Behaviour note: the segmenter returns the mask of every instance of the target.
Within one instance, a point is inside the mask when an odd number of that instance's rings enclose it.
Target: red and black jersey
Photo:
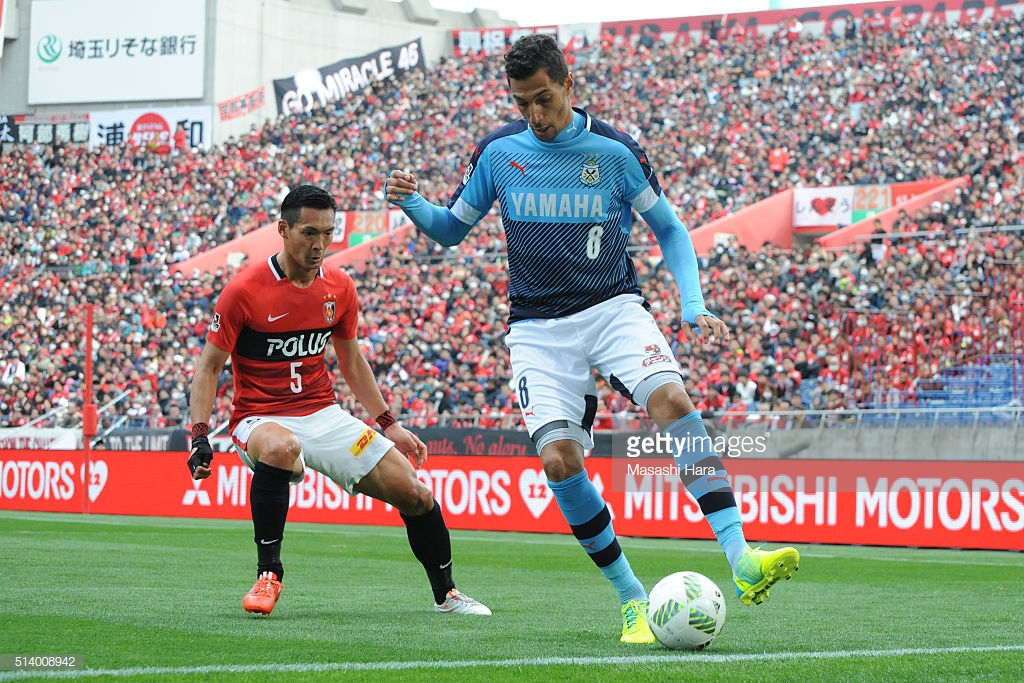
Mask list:
[[[348,275],[338,270],[321,271],[308,288],[297,288],[284,274],[274,255],[265,263],[247,268],[226,285],[218,299],[206,341],[230,352],[234,378],[234,405],[230,422],[230,429],[249,415],[304,416],[336,403],[334,388],[324,363],[324,352],[333,339],[354,339],[357,330],[358,302],[354,283]]]

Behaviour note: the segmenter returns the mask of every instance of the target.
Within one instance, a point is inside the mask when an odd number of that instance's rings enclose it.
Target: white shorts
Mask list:
[[[577,441],[586,449],[594,448],[590,432],[597,406],[597,395],[593,370],[598,373],[615,388],[646,409],[647,401],[654,390],[668,383],[682,384],[679,366],[668,343],[638,295],[623,294],[567,317],[552,319],[532,319],[512,323],[506,338],[512,367],[513,385],[527,429],[539,452],[548,442],[565,438]]]
[[[322,473],[351,494],[355,485],[372,470],[394,444],[384,436],[341,409],[340,405],[336,404],[306,416],[251,416],[238,423],[232,433],[233,442],[241,458],[251,470],[256,465],[247,452],[248,439],[256,427],[267,422],[278,424],[288,429],[299,439],[301,446],[300,460],[302,464]],[[304,472],[292,478],[292,484],[302,481]]]

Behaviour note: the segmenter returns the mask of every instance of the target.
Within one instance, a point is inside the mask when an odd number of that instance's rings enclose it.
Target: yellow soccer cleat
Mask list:
[[[653,643],[657,641],[648,624],[647,615],[649,601],[645,599],[641,601],[637,600],[631,600],[622,606],[622,616],[623,624],[620,642],[631,643]]]
[[[739,598],[745,605],[760,604],[769,597],[769,588],[782,578],[790,579],[795,571],[799,570],[799,552],[790,546],[773,551],[766,551],[759,548],[753,549],[748,547],[738,564],[737,572],[734,576],[734,582]]]

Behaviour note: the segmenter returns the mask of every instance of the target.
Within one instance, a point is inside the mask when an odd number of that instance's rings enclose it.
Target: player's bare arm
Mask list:
[[[375,417],[380,415],[388,409],[371,368],[360,350],[356,339],[335,339],[334,346],[341,373],[356,399]],[[413,459],[416,467],[420,467],[427,460],[427,450],[425,444],[414,434],[398,423],[387,426],[384,432],[400,452]]]
[[[205,424],[209,422],[216,398],[217,386],[220,374],[231,353],[207,341],[200,355],[191,384],[190,397],[190,411],[192,424],[200,423]],[[213,473],[209,462],[196,466],[192,477],[197,480],[207,478]]]

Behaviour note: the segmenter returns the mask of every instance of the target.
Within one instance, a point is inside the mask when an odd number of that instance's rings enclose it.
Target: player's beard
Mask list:
[[[554,137],[550,125],[539,130],[531,124],[531,130],[537,139],[544,142],[550,142]]]
[[[563,124],[556,120],[549,120],[542,123],[541,132],[530,123],[531,130],[537,139],[543,142],[552,142],[558,135],[558,134],[572,123],[572,111],[567,101],[564,107],[568,114],[567,119]]]

